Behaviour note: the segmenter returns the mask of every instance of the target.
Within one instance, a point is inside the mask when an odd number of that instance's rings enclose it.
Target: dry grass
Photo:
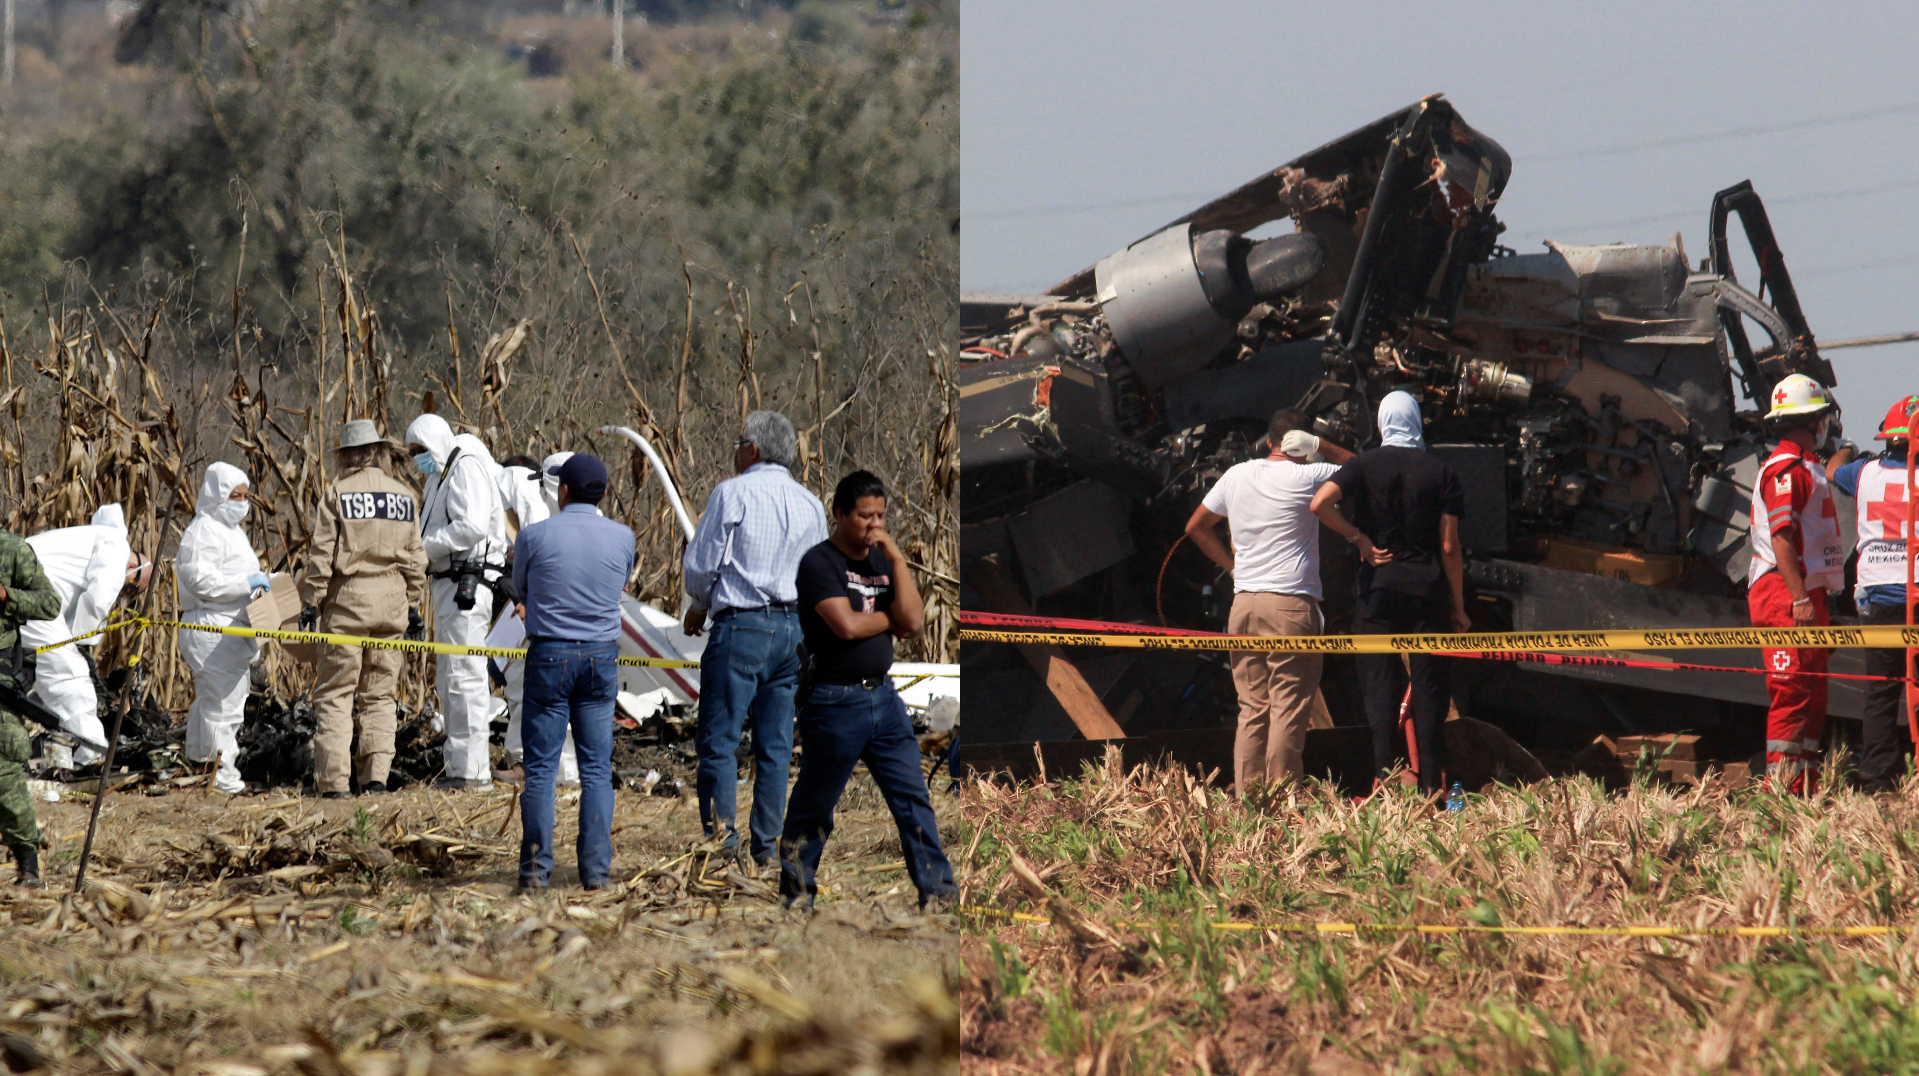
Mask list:
[[[951,919],[918,915],[886,809],[867,779],[855,780],[828,855],[827,896],[813,918],[778,910],[768,881],[698,869],[705,859],[692,800],[620,794],[615,814],[615,878],[629,880],[598,895],[561,887],[540,898],[510,896],[519,829],[511,792],[447,796],[423,790],[340,803],[278,796],[239,800],[192,790],[157,798],[116,793],[106,803],[85,899],[67,897],[87,808],[83,802],[41,806],[50,889],[38,893],[0,887],[0,1032],[23,1037],[61,1072],[320,1073],[674,1072],[927,1073],[951,1069],[957,1048],[957,1011],[943,986],[957,971]],[[556,887],[571,881],[574,798],[560,803]],[[941,794],[935,803],[951,820],[957,800]]]
[[[1354,921],[1536,925],[1845,925],[1911,923],[1919,886],[1919,809],[1909,795],[1876,799],[1846,792],[1805,803],[1715,783],[1685,791],[1643,784],[1611,797],[1587,779],[1557,780],[1471,799],[1463,815],[1437,815],[1403,792],[1355,803],[1313,786],[1247,810],[1179,770],[1120,771],[1115,756],[1077,781],[1015,788],[976,782],[965,791],[970,832],[953,838],[969,903],[1047,911],[1010,870],[1016,854],[1034,866],[1046,890],[1093,923],[1072,929],[979,922],[967,945],[963,1063],[967,1072],[1194,1073],[1630,1072],[1919,1072],[1919,938],[1657,939],[1376,934],[1326,936],[1215,931],[1209,921]],[[1153,929],[1097,927],[1114,919],[1162,923]]]

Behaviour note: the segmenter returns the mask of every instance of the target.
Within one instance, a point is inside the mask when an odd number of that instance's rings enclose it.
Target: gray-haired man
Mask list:
[[[794,695],[800,674],[797,569],[803,555],[828,536],[822,502],[792,478],[789,468],[797,452],[797,437],[791,423],[778,412],[756,411],[748,414],[734,449],[736,476],[715,487],[682,562],[689,607],[683,627],[688,635],[700,634],[710,611],[714,628],[701,658],[696,790],[706,835],[724,832],[726,848],[738,853],[736,753],[747,713],[753,716],[756,772],[750,828],[752,860],[763,867],[774,863],[783,822],[794,727]]]

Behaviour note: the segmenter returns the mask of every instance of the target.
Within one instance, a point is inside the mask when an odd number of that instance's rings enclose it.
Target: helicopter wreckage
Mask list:
[[[1743,182],[1713,196],[1705,255],[1694,262],[1676,234],[1666,245],[1569,246],[1522,254],[1501,245],[1496,208],[1512,171],[1509,154],[1436,96],[1328,143],[1199,208],[1040,294],[962,296],[961,438],[964,608],[1223,631],[1232,581],[1180,537],[1196,502],[1229,466],[1263,452],[1267,419],[1290,408],[1299,426],[1355,450],[1378,442],[1371,423],[1380,397],[1400,388],[1420,398],[1428,443],[1462,477],[1469,607],[1478,631],[1744,625],[1750,490],[1768,446],[1753,401],[1794,371],[1832,385],[1757,193]],[[967,643],[963,655],[968,766],[1031,768],[1041,741],[1069,764],[1114,740],[1229,770],[1234,701],[1226,653],[1088,649]],[[1545,759],[1566,757],[1601,733],[1699,732],[1715,758],[1743,758],[1759,747],[1766,696],[1763,676],[1738,673],[1460,660],[1453,697],[1458,712],[1502,729]],[[1370,769],[1362,735],[1340,734],[1364,723],[1349,658],[1328,657],[1322,687],[1325,714],[1308,743],[1308,768],[1333,774]],[[1344,542],[1321,542],[1328,633],[1350,625],[1354,560]],[[1707,650],[1667,654],[1674,661],[1758,670],[1757,651]],[[1760,273],[1756,291],[1733,275],[1734,217]],[[1836,680],[1832,714],[1856,718],[1863,700],[1856,681]],[[1832,671],[1858,672],[1859,654],[1839,651]],[[1851,506],[1839,510],[1851,542]]]

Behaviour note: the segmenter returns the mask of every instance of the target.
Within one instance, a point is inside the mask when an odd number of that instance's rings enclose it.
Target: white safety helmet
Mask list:
[[[1817,381],[1803,374],[1790,374],[1777,383],[1771,392],[1771,409],[1765,417],[1769,420],[1787,416],[1819,414],[1832,408],[1834,404],[1827,390]]]

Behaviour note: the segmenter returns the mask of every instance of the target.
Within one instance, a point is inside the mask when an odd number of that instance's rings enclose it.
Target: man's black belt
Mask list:
[[[816,680],[816,686],[827,686],[858,687],[870,690],[876,689],[889,681],[885,674],[857,680]]]
[[[769,612],[792,612],[797,610],[798,606],[797,600],[789,602],[776,602],[754,607],[729,607],[714,615],[714,620],[736,613]]]

